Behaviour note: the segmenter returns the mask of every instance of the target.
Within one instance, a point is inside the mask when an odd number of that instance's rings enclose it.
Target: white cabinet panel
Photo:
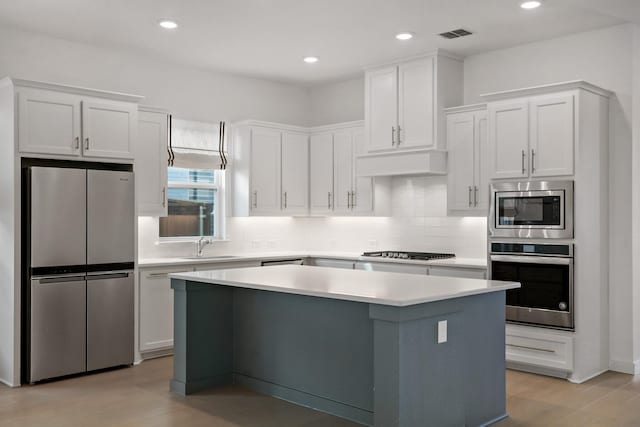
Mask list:
[[[138,136],[136,144],[135,178],[137,191],[138,215],[155,216],[167,216],[167,169],[168,153],[167,149],[168,135],[168,115],[164,113],[141,111],[138,114]]]
[[[334,133],[334,213],[348,213],[351,207],[352,191],[352,184],[354,175],[353,170],[353,144],[351,131],[347,130]]]
[[[398,118],[398,70],[396,66],[370,72],[366,76],[367,117],[368,151],[373,151],[391,149],[395,143]]]
[[[488,214],[489,203],[490,199],[489,190],[489,158],[488,135],[488,120],[486,111],[477,111],[475,114],[475,130],[474,153],[474,176],[475,190],[474,198],[476,210],[484,216]]]
[[[160,350],[173,348],[173,293],[171,289],[168,274],[187,271],[192,271],[192,268],[184,268],[166,269],[140,272],[139,319],[139,349],[141,353]]]
[[[447,117],[447,139],[449,158],[448,183],[448,208],[451,210],[467,210],[473,208],[474,164],[474,143],[475,121],[474,111],[465,113],[454,114]]]
[[[134,159],[135,132],[137,119],[137,106],[127,103],[103,100],[83,100],[82,105],[83,135],[83,156],[88,157]]]
[[[541,177],[548,176],[572,175],[574,170],[574,95],[569,95],[534,97],[530,103],[530,132],[531,176]]]
[[[282,208],[286,214],[304,214],[308,212],[309,176],[309,148],[308,135],[302,134],[284,132],[282,135],[282,195],[283,199]]]
[[[435,147],[434,128],[435,113],[434,104],[435,100],[434,93],[434,58],[425,58],[399,65],[398,70],[398,110],[399,124],[396,141],[399,147],[416,148],[416,147],[427,148]]]
[[[251,197],[252,215],[270,215],[279,214],[281,210],[281,199],[280,195],[281,181],[281,132],[276,130],[254,127],[251,131],[251,170],[250,174],[251,184]]]
[[[310,209],[312,214],[326,214],[330,212],[332,208],[333,184],[333,177],[334,173],[333,166],[333,133],[325,133],[323,134],[311,135],[310,140]]]
[[[18,93],[18,136],[20,152],[77,156],[81,154],[80,146],[81,130],[81,102],[79,96],[49,91],[26,89],[21,89]]]
[[[529,120],[528,113],[528,102],[523,100],[491,104],[489,108],[489,138],[493,178],[519,178],[528,176],[528,141],[529,135],[528,124]]]

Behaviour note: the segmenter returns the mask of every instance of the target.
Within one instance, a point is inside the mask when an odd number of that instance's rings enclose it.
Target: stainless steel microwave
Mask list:
[[[574,237],[573,205],[574,199],[574,181],[527,181],[525,182],[509,182],[495,183],[491,185],[491,197],[489,217],[489,233],[491,237],[534,238],[547,238],[570,239]]]

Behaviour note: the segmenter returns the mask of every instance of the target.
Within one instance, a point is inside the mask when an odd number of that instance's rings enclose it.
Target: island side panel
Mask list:
[[[374,322],[374,381],[375,385],[374,408],[374,426],[379,427],[421,427],[426,425],[449,426],[479,426],[492,422],[505,416],[504,327],[504,292],[493,293],[405,307],[370,305],[370,315]],[[438,344],[438,323],[442,320],[447,320],[447,342]]]
[[[233,377],[233,288],[180,280],[172,279],[171,286],[174,291],[174,372],[170,387],[172,391],[184,395],[221,385],[232,384]]]
[[[238,288],[235,292],[234,307],[235,365],[234,370],[237,383],[302,405],[311,407],[365,424],[372,424],[373,398],[373,326],[369,316],[368,304],[348,301]]]

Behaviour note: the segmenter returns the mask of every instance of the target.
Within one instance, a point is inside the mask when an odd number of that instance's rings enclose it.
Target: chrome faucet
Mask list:
[[[202,253],[205,246],[212,243],[212,241],[203,236],[196,242],[197,246],[197,256],[200,257],[202,256]]]

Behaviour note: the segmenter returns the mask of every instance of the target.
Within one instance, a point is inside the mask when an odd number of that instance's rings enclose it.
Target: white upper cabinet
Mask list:
[[[331,213],[333,206],[333,188],[334,168],[333,135],[330,131],[326,133],[314,134],[310,136],[310,208],[311,214],[324,215]]]
[[[271,215],[280,214],[281,208],[281,132],[273,129],[253,127],[251,131],[250,186],[251,190],[251,215]]]
[[[351,204],[353,189],[353,179],[354,175],[353,164],[353,149],[352,132],[348,129],[334,133],[334,196],[334,212],[337,214],[347,214],[351,209]]]
[[[574,167],[574,95],[558,95],[544,96],[533,98],[530,103],[530,141],[531,175],[536,177],[566,175],[573,175]]]
[[[16,88],[18,104],[18,146],[20,153],[70,158],[111,159],[115,161],[132,161],[135,156],[135,144],[137,136],[137,123],[138,103],[142,98],[137,96],[23,80],[11,79]]]
[[[167,177],[168,155],[167,147],[168,139],[168,114],[164,112],[140,110],[138,114],[138,135],[136,143],[135,178],[137,191],[138,215],[151,216],[167,216]]]
[[[368,135],[368,151],[375,151],[391,149],[395,146],[398,121],[398,70],[397,66],[390,67],[366,73],[366,108]]]
[[[285,213],[290,214],[307,214],[309,207],[309,148],[308,135],[300,133],[284,132],[282,135],[282,208]]]
[[[487,115],[484,105],[465,109],[447,114],[447,142],[449,150],[448,191],[448,211],[466,214],[486,215],[488,208],[488,182],[486,162],[487,146]]]
[[[107,100],[95,100],[82,101],[83,139],[83,156],[88,157],[133,159],[137,116],[137,106],[133,104]]]
[[[80,156],[81,152],[80,144],[81,132],[81,100],[76,96],[58,92],[38,90],[25,88],[20,90],[18,94],[19,113],[18,118],[19,151],[25,153],[56,154],[70,156]]]
[[[501,100],[489,104],[489,137],[491,177],[496,179],[511,178],[546,177],[574,175],[575,130],[577,125],[575,106],[575,100],[579,91],[552,93],[509,100]],[[497,96],[491,93],[488,97]]]
[[[517,100],[491,104],[488,109],[489,113],[489,138],[493,178],[520,178],[528,176],[528,157],[529,121],[528,110],[529,106],[527,100]]]
[[[357,175],[355,157],[356,156],[365,152],[365,133],[363,128],[357,128],[352,132],[353,142],[353,154],[354,158],[353,164],[354,176],[352,202],[352,210],[355,215],[369,215],[373,213],[374,207],[374,185],[372,177],[362,177]]]
[[[435,82],[434,75],[434,58],[426,58],[398,65],[398,126],[396,130],[396,145],[400,147],[413,148],[436,148],[436,143],[434,132],[435,107],[434,86]]]

